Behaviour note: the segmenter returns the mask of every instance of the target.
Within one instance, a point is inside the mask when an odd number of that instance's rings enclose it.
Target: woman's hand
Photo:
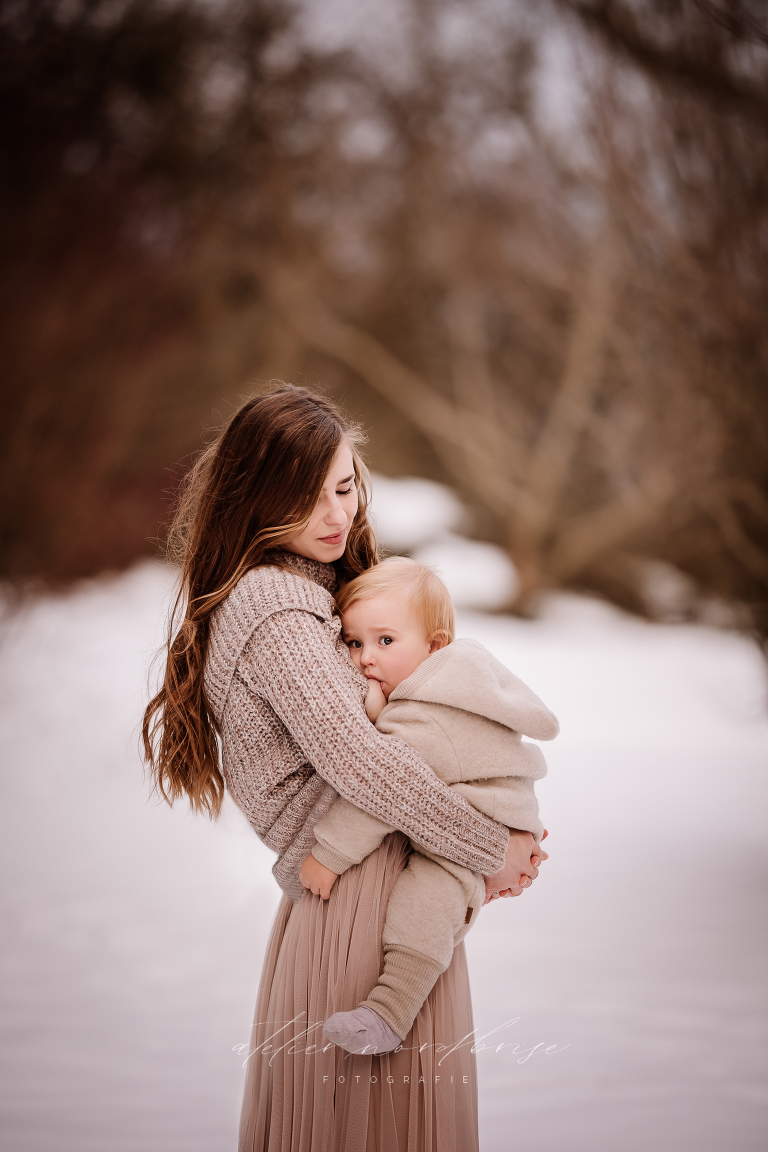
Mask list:
[[[531,857],[531,861],[537,868],[542,861],[548,858],[548,853],[539,845],[535,846]],[[544,829],[540,840],[542,840],[548,836],[548,830]]]
[[[299,871],[299,877],[304,887],[325,900],[329,899],[332,888],[337,879],[338,875],[323,865],[310,853],[303,862]]]
[[[486,893],[485,905],[501,896],[506,897],[518,896],[531,884],[538,874],[538,864],[544,859],[548,858],[548,854],[535,841],[530,832],[512,829],[504,866],[498,873],[485,877]],[[545,829],[541,840],[549,834]]]

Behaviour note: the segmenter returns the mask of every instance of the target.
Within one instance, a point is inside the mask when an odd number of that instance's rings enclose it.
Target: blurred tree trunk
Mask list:
[[[0,27],[0,82],[4,94],[0,318],[7,353],[0,565],[7,578],[66,580],[152,552],[173,467],[198,448],[202,431],[253,385],[275,376],[319,382],[373,425],[372,459],[381,470],[426,473],[453,483],[475,512],[478,532],[506,546],[522,574],[518,610],[529,611],[541,590],[563,586],[596,590],[637,611],[654,612],[643,576],[647,559],[674,563],[694,580],[700,594],[746,605],[754,624],[768,634],[767,380],[768,53],[757,8],[744,4],[550,1],[525,10],[479,2],[476,12],[438,0],[413,0],[403,25],[402,54],[376,60],[309,50],[287,6],[257,2],[205,6],[132,0],[118,11],[107,0],[26,2],[13,4]],[[541,102],[555,67],[571,120],[559,128]],[[553,37],[568,49],[555,66],[547,52]]]

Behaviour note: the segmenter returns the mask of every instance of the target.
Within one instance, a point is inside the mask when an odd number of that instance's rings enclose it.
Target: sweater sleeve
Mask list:
[[[340,665],[331,629],[309,611],[287,610],[272,614],[257,628],[241,658],[242,674],[275,712],[315,770],[345,799],[396,828],[427,849],[472,870],[491,875],[502,867],[508,844],[508,829],[477,812],[467,801],[438,779],[423,759],[404,743],[379,733],[369,721],[360,696]]]

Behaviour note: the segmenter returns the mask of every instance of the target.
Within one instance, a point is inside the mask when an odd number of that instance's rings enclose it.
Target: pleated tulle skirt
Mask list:
[[[478,1152],[476,1059],[471,1049],[473,1020],[464,944],[457,946],[451,964],[429,995],[400,1051],[380,1056],[350,1055],[322,1037],[322,1023],[335,1012],[355,1008],[377,981],[383,962],[381,936],[389,894],[408,857],[409,843],[399,831],[388,835],[378,850],[339,878],[327,903],[307,892],[295,905],[285,896],[278,909],[265,956],[249,1052],[239,1140],[239,1152]]]

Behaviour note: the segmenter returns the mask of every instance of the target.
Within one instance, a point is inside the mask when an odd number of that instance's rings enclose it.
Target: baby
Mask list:
[[[543,834],[532,782],[547,772],[539,747],[521,741],[521,734],[543,741],[557,736],[558,722],[539,699],[477,641],[454,639],[454,613],[447,589],[430,568],[397,556],[381,562],[343,587],[336,600],[353,663],[371,680],[364,707],[381,732],[401,738],[417,750],[439,776],[479,810],[517,832],[515,875],[510,881],[507,871],[489,879],[433,854],[417,843],[391,893],[383,932],[384,968],[377,984],[357,1010],[333,1014],[324,1025],[324,1035],[347,1051],[392,1051],[403,1041],[440,973],[449,966],[454,948],[474,923],[481,907],[503,889],[534,874],[529,861]],[[338,875],[370,854],[394,828],[339,797],[314,829],[317,843],[299,872],[304,885],[327,898]]]

